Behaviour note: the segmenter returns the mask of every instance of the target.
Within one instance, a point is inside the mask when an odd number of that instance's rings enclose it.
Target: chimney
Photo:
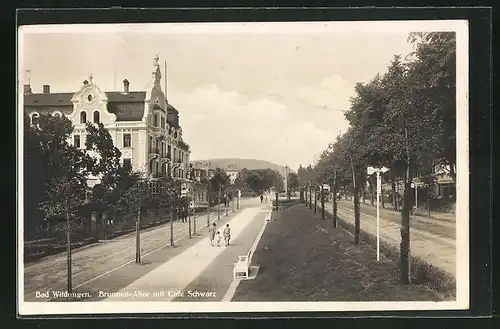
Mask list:
[[[24,95],[30,94],[32,93],[31,86],[29,84],[25,84],[24,87]]]
[[[43,85],[43,93],[46,94],[50,94],[50,85]]]
[[[129,93],[129,86],[130,84],[128,80],[126,79],[123,80],[124,89],[124,93],[127,94]]]
[[[89,81],[88,83],[88,80],[84,80],[83,83],[84,86],[88,85]]]

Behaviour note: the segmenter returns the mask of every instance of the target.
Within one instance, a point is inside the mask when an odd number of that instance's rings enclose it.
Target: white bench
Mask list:
[[[240,278],[244,279],[248,279],[250,277],[249,276],[251,257],[252,252],[250,250],[247,255],[241,256],[238,257],[238,262],[234,264],[233,275],[234,279]]]

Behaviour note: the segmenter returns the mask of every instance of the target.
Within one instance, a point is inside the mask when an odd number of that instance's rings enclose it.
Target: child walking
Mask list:
[[[220,247],[220,245],[222,237],[219,230],[218,232],[217,230],[216,237],[216,243],[217,247]]]

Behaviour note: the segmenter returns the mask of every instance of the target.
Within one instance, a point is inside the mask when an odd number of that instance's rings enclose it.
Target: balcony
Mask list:
[[[149,153],[149,158],[152,159],[159,157],[160,154],[160,150],[157,148],[150,148]]]
[[[171,160],[171,156],[167,153],[163,153],[163,151],[160,155],[160,161],[163,163],[172,161]]]

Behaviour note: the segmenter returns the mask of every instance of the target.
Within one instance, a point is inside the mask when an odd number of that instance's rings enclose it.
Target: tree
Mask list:
[[[91,200],[93,208],[103,213],[112,209],[115,200],[113,191],[117,186],[121,179],[131,171],[127,168],[123,168],[120,164],[121,152],[114,146],[112,138],[109,132],[102,123],[94,124],[88,122],[86,125],[86,139],[85,144],[87,153],[91,156],[91,163],[89,170],[92,175],[99,178],[99,184],[95,185]]]
[[[300,184],[299,183],[299,177],[297,173],[294,173],[292,172],[288,174],[288,187],[289,189],[294,191],[295,192],[298,187],[299,189]]]
[[[54,116],[45,114],[38,117],[37,125],[30,125],[29,117],[25,116],[24,127],[24,181],[25,216],[24,220],[25,228],[25,238],[39,236],[36,232],[43,226],[47,235],[52,222],[58,218],[54,217],[55,212],[50,209],[50,203],[57,194],[49,191],[61,189],[53,185],[66,180],[79,180],[80,185],[71,184],[71,188],[76,188],[68,191],[76,196],[80,195],[80,189],[86,190],[86,176],[89,159],[83,151],[71,145],[68,141],[73,131],[72,123],[66,117]]]
[[[366,177],[366,166],[385,166],[391,170],[383,177],[391,182],[394,209],[398,209],[395,187],[396,181],[402,179],[404,183],[401,240],[401,277],[403,282],[410,283],[410,268],[409,255],[410,237],[409,224],[412,199],[411,181],[417,177],[428,186],[434,181],[434,173],[436,166],[449,168],[450,176],[455,177],[456,130],[455,97],[455,65],[456,49],[454,33],[440,32],[436,33],[412,33],[408,39],[414,43],[415,50],[405,63],[399,55],[394,56],[385,74],[377,76],[367,84],[358,83],[355,87],[356,96],[351,99],[351,105],[345,116],[352,127],[326,150],[314,168],[316,180],[325,180],[329,176],[328,169],[334,164],[339,186],[351,183],[353,189],[355,216],[356,236],[359,229],[359,190],[370,177]],[[304,177],[305,171],[298,169]]]
[[[27,196],[35,198],[27,202],[37,206],[44,218],[52,222],[58,222],[65,221],[65,229],[67,252],[67,291],[72,292],[72,268],[71,245],[71,234],[75,227],[75,220],[79,209],[84,204],[87,188],[85,170],[89,162],[84,152],[67,142],[73,130],[71,123],[67,118],[47,115],[41,115],[36,126],[26,126],[30,123],[25,121],[25,129],[27,133],[27,145],[28,157],[32,157],[38,168],[30,168],[34,163],[27,163],[29,170],[34,170],[40,176],[33,182],[35,192]],[[44,189],[40,190],[42,184]]]
[[[141,211],[144,206],[147,206],[151,199],[151,187],[150,182],[146,175],[142,172],[135,172],[131,177],[130,186],[121,196],[118,202],[118,206],[125,212],[132,212],[136,213],[136,263],[141,263],[140,244],[140,235],[141,215]]]

